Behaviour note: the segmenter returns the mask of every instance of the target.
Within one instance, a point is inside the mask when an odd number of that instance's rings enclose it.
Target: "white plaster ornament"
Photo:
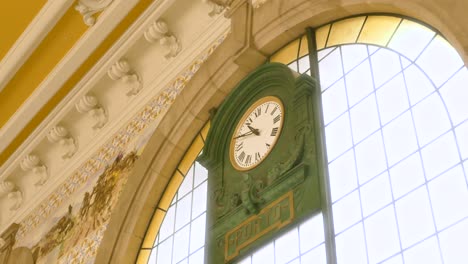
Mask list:
[[[142,87],[141,78],[136,72],[132,70],[127,60],[125,59],[121,59],[115,63],[108,71],[108,75],[111,79],[116,81],[118,80],[124,83],[129,85],[129,89],[126,95],[129,96],[138,94]]]
[[[78,112],[84,114],[86,113],[92,117],[94,121],[94,125],[92,127],[93,129],[97,129],[101,128],[106,124],[108,120],[108,116],[106,112],[102,106],[99,103],[98,99],[93,95],[88,94],[88,95],[83,96],[75,105],[76,108]]]
[[[30,155],[26,155],[20,163],[20,166],[23,171],[31,171],[37,176],[38,180],[38,181],[35,182],[35,186],[42,186],[48,179],[48,173],[47,168],[42,162],[38,156],[34,154],[28,154]]]
[[[4,197],[5,195],[9,199],[11,204],[10,209],[12,211],[19,209],[23,201],[23,197],[22,193],[18,188],[16,185],[9,181],[4,181],[0,182],[0,197]]]
[[[167,23],[162,20],[159,20],[152,23],[150,27],[148,28],[144,34],[146,40],[151,43],[158,43],[169,51],[163,56],[167,59],[172,58],[176,56],[181,52],[182,47],[177,37],[171,32],[169,30]]]
[[[52,143],[58,143],[62,148],[63,153],[62,155],[62,159],[66,159],[70,158],[75,154],[78,149],[78,147],[76,143],[74,138],[70,135],[67,129],[60,125],[57,125],[50,130],[47,136],[48,140]]]
[[[114,0],[79,0],[75,7],[75,11],[76,9],[83,17],[84,23],[89,26],[93,26],[96,22],[96,18],[93,16],[97,13],[102,11],[110,5]]]

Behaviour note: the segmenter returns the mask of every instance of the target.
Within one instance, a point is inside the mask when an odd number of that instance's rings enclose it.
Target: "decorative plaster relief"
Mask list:
[[[135,95],[142,89],[142,84],[140,76],[133,70],[131,68],[127,60],[125,59],[121,59],[115,63],[107,72],[109,77],[113,80],[119,80],[129,85],[130,87],[129,91],[125,94],[128,96]]]
[[[10,210],[13,211],[18,209],[21,205],[23,200],[23,196],[21,191],[20,191],[16,185],[9,181],[2,181],[4,182],[0,182],[0,197],[2,197],[6,195],[7,197],[11,202]]]
[[[70,135],[68,130],[62,126],[58,125],[57,125],[50,130],[47,136],[48,140],[52,143],[57,143],[61,146],[62,146],[64,154],[62,155],[62,159],[64,159],[71,158],[76,152],[78,148],[74,138]]]
[[[23,171],[31,171],[36,175],[37,175],[39,179],[35,184],[35,186],[42,186],[48,179],[48,175],[47,168],[42,162],[38,156],[34,154],[29,154],[20,162],[20,166]]]
[[[171,32],[169,31],[167,23],[162,20],[159,20],[152,23],[150,27],[148,28],[144,34],[145,39],[150,43],[154,43],[159,42],[160,45],[168,49],[168,53],[165,54],[165,58],[167,59],[175,57],[181,50],[182,48],[180,43],[176,36]]]
[[[100,104],[97,98],[93,95],[88,94],[88,95],[83,96],[75,105],[76,108],[79,113],[87,113],[93,118],[95,122],[94,121],[93,129],[97,129],[101,128],[106,124],[108,120],[108,116],[106,112],[102,106]]]
[[[202,2],[207,4],[210,5],[210,6],[212,10],[207,14],[211,17],[212,17],[216,16],[220,14],[227,8],[232,4],[233,0],[202,0]],[[253,1],[255,0],[251,0]]]
[[[75,11],[76,9],[83,17],[84,23],[89,26],[93,26],[95,24],[96,20],[97,19],[93,16],[97,13],[102,11],[110,5],[114,0],[79,0],[75,7]]]
[[[169,86],[159,94],[150,100],[134,118],[118,132],[114,135],[92,156],[85,162],[51,194],[21,221],[19,230],[16,237],[20,244],[25,243],[23,240],[27,234],[46,221],[53,212],[64,203],[69,201],[69,197],[77,191],[82,186],[87,183],[89,179],[112,162],[119,153],[123,152],[127,149],[129,142],[138,136],[166,109],[170,106],[177,96],[191,79],[200,67],[224,40],[228,34],[224,34],[205,52],[192,63],[186,70],[173,80]],[[98,239],[102,239],[102,235]]]
[[[258,8],[262,5],[266,3],[269,0],[251,0],[252,4],[252,5],[254,8]]]

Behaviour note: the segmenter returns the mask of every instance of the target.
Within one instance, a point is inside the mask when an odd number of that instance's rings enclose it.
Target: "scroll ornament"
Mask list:
[[[76,108],[79,113],[86,113],[92,117],[94,121],[94,125],[92,127],[93,129],[97,129],[101,128],[106,124],[108,120],[108,116],[106,112],[102,106],[99,103],[98,99],[93,95],[88,94],[88,95],[83,96],[75,105]]]
[[[230,7],[233,1],[234,0],[202,0],[202,2],[207,4],[210,5],[211,9],[211,10],[208,14],[211,18],[220,14],[225,10]]]
[[[22,193],[16,185],[9,181],[4,181],[0,182],[0,197],[6,196],[12,203],[9,210],[13,211],[19,209],[23,201],[23,195]]]
[[[152,23],[150,27],[148,28],[144,34],[145,39],[150,43],[154,43],[159,42],[159,44],[167,49],[169,51],[165,55],[166,60],[167,59],[175,57],[180,52],[182,48],[180,42],[176,36],[171,32],[169,30],[167,23],[162,20],[159,20]]]
[[[75,7],[75,11],[76,9],[83,17],[84,23],[89,26],[93,26],[96,22],[95,14],[96,14],[102,11],[110,5],[114,0],[79,0]]]
[[[47,168],[42,162],[38,156],[34,154],[29,154],[20,162],[20,166],[23,171],[32,171],[39,179],[35,184],[35,186],[42,186],[48,179],[48,173]]]
[[[130,65],[126,59],[121,59],[115,63],[108,71],[108,75],[111,79],[116,81],[118,80],[124,83],[129,85],[129,89],[126,95],[129,96],[138,94],[142,87],[142,83],[140,77],[136,72],[131,69]]]
[[[52,143],[58,143],[62,148],[63,152],[62,159],[66,159],[70,158],[75,154],[78,149],[78,147],[76,143],[74,138],[70,135],[69,131],[64,127],[60,125],[57,125],[50,130],[47,136],[48,140]]]

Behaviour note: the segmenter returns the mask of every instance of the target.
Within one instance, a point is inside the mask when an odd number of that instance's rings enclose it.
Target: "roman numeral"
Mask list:
[[[271,113],[271,115],[274,115],[275,111],[276,113],[277,108],[276,106]]]
[[[254,121],[249,117],[248,121],[251,123]]]
[[[270,149],[271,145],[267,143],[265,143],[267,148]]]
[[[261,108],[257,108],[254,114],[255,114],[255,117],[259,117],[257,116],[261,115]]]
[[[236,145],[236,146],[235,150],[238,151],[240,151],[243,147],[243,142],[239,143],[241,144]]]
[[[261,153],[257,152],[255,154],[255,160],[258,161],[259,161],[261,157],[260,158],[260,154]]]
[[[280,122],[280,117],[281,119],[280,115],[279,115],[275,117],[273,121],[275,125],[279,120]]]
[[[266,114],[268,110],[270,104],[268,104],[266,109],[265,112]]]
[[[275,128],[273,128],[271,134],[271,136],[276,136],[277,133],[279,128],[277,127]]]
[[[245,152],[242,152],[238,157],[239,161],[243,162],[243,161],[245,157]]]
[[[251,163],[251,160],[252,156],[250,155],[248,155],[246,159],[246,163],[249,164]]]

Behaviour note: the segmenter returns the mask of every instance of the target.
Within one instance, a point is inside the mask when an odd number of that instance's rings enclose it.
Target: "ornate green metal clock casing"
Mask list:
[[[314,96],[321,96],[315,89],[315,81],[309,75],[298,75],[282,64],[271,63],[262,66],[245,78],[225,100],[214,116],[202,155],[198,159],[208,170],[208,201],[205,263],[215,264],[230,263],[240,259],[254,249],[263,245],[272,238],[320,209],[320,193],[318,169],[320,163],[318,157],[318,138],[315,134],[315,128],[319,123],[314,118]],[[267,96],[279,98],[283,105],[283,124],[281,133],[268,155],[261,163],[249,170],[237,170],[230,161],[230,147],[236,127],[241,118],[253,103]]]

